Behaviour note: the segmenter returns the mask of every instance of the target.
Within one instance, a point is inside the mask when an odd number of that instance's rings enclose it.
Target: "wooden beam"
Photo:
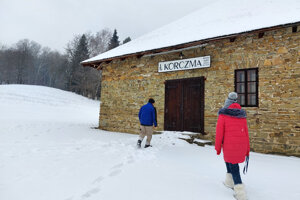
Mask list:
[[[137,58],[140,59],[143,55],[144,54],[140,54],[136,55]]]
[[[98,70],[102,70],[103,68],[103,62],[99,63],[99,64],[96,69]]]

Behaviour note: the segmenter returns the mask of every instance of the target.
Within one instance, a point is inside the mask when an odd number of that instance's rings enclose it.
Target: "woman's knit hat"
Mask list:
[[[238,94],[235,92],[230,92],[228,96],[228,99],[237,101]]]
[[[232,103],[236,103],[237,101],[238,94],[235,92],[230,92],[227,99],[226,99],[224,104],[224,108],[228,108]]]

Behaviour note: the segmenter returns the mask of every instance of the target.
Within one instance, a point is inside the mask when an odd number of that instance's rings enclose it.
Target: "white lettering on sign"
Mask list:
[[[210,67],[210,56],[206,56],[204,57],[200,57],[187,59],[170,61],[163,62],[159,62],[158,67],[158,72],[165,72],[174,71],[185,70],[201,68],[206,68]]]

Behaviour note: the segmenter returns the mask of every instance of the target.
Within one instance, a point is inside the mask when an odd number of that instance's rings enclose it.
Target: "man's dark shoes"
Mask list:
[[[137,148],[141,148],[141,142],[143,141],[139,140],[137,142]]]
[[[144,148],[152,147],[152,145],[148,145],[146,144]]]

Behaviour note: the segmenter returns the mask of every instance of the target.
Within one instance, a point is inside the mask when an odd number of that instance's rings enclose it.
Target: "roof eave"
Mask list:
[[[133,56],[141,57],[148,54],[152,54],[176,50],[193,46],[198,45],[205,43],[212,42],[220,40],[234,37],[245,34],[252,33],[257,33],[274,30],[282,28],[289,27],[297,25],[300,25],[300,21],[296,22],[279,25],[263,28],[237,33],[220,36],[205,39],[184,43],[171,46],[154,49],[138,52],[127,54],[122,55],[108,58],[96,60],[88,62],[81,62],[81,63],[84,67],[88,67],[99,68],[100,64],[104,62],[110,62],[113,60],[120,59],[124,59],[130,57],[135,57]]]

